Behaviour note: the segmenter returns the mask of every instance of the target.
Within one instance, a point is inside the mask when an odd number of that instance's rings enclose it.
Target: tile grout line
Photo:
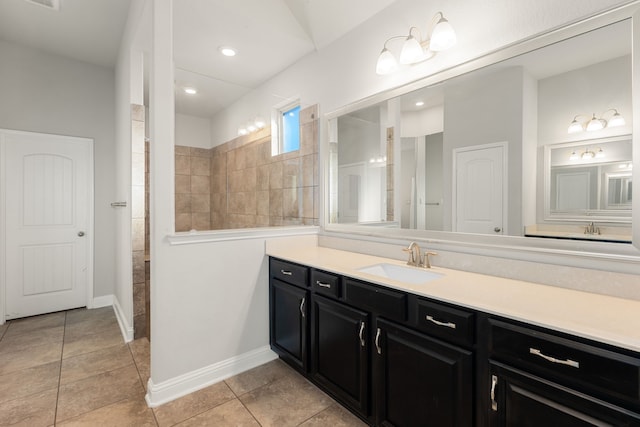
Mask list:
[[[142,378],[138,364],[131,348],[131,347],[130,343],[126,343],[126,345],[130,353],[133,360],[134,365],[138,374],[138,377],[141,383],[146,396],[147,391],[147,387],[146,387],[143,379]],[[155,411],[147,406],[150,409],[154,420],[157,426],[160,426],[159,422],[156,416]],[[146,405],[147,405],[146,401],[147,400],[143,398],[145,406]]]
[[[224,380],[225,385],[229,388],[234,395],[235,397],[242,406],[251,416],[256,422],[258,425],[262,427],[262,425],[256,417],[244,403],[240,398],[240,397],[227,382],[228,381]],[[249,393],[250,391],[248,392],[243,394],[243,395]]]
[[[67,312],[64,312],[64,318],[62,339],[62,343],[60,354],[60,362],[58,379],[58,383],[56,393],[56,401],[54,413],[53,425],[55,426],[57,423],[57,419],[58,405],[60,394],[61,375],[62,369],[63,360],[64,346],[64,341],[66,330],[67,316]]]

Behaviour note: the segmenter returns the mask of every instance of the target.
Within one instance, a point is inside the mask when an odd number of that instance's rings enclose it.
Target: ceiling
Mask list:
[[[174,0],[174,56],[176,67],[176,111],[197,116],[210,117],[245,94],[310,53],[321,50],[397,0]],[[60,0],[60,11],[55,11],[25,0],[0,0],[0,39],[81,61],[114,68],[131,0]],[[233,58],[223,57],[217,49],[221,46],[233,46],[239,53]],[[198,88],[198,94],[187,97],[182,90],[185,85]]]

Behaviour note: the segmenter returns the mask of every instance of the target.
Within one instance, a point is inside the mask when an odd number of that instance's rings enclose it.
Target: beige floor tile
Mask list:
[[[234,399],[235,395],[223,381],[163,405],[154,409],[157,420],[160,426],[170,426],[204,412],[230,400]]]
[[[63,384],[76,381],[109,371],[128,366],[134,362],[127,344],[119,345],[90,353],[86,353],[76,356],[63,359],[60,379],[60,383]]]
[[[239,397],[242,402],[262,426],[275,426],[279,427],[296,426],[327,408],[333,401],[312,384],[299,375],[291,375],[259,388]]]
[[[8,373],[61,360],[62,350],[62,341],[59,342],[40,345],[27,348],[14,352],[7,352],[0,354],[0,375],[4,375]]]
[[[129,343],[129,347],[133,356],[134,361],[138,370],[141,379],[146,390],[149,377],[150,377],[150,344],[147,338],[140,338]]]
[[[25,334],[9,335],[9,329],[0,342],[0,354],[20,351],[32,347],[47,344],[57,343],[62,341],[64,332],[64,326],[58,326],[30,332]]]
[[[230,378],[225,381],[235,394],[239,396],[260,387],[282,378],[288,375],[298,375],[295,371],[279,359],[272,361]]]
[[[366,427],[367,425],[354,415],[338,404],[333,404],[328,408],[301,424],[300,427],[313,427],[315,426],[320,427],[328,426],[337,427]]]
[[[250,427],[255,426],[260,427],[260,425],[247,410],[237,398],[218,406],[201,414],[187,420],[177,425],[181,427],[206,427],[210,426],[223,427]]]
[[[0,340],[1,340],[6,331],[10,324],[10,322],[8,321],[1,325],[0,326]]]
[[[0,426],[26,426],[24,427],[47,426],[53,424],[55,415],[57,392],[57,388],[53,388],[48,390],[0,404]]]
[[[148,408],[143,397],[123,400],[56,424],[56,426],[73,427],[91,427],[96,426],[107,427],[111,426],[116,427],[134,427],[157,426],[152,410]]]
[[[112,312],[109,316],[99,316],[94,319],[87,319],[70,323],[66,325],[65,334],[65,339],[75,339],[86,335],[97,334],[107,332],[111,332],[115,330],[119,331],[119,326],[115,316]]]
[[[11,325],[6,332],[5,337],[32,332],[48,328],[64,326],[66,316],[64,311],[19,319],[11,321]]]
[[[56,421],[59,422],[114,403],[127,398],[143,398],[144,390],[138,376],[135,366],[131,364],[129,366],[97,375],[78,381],[66,384],[60,386]]]
[[[68,326],[74,323],[88,320],[95,321],[101,318],[108,318],[115,315],[112,307],[103,307],[101,308],[93,309],[89,309],[83,308],[72,310],[67,311],[66,324]]]
[[[85,335],[73,338],[65,339],[63,350],[63,358],[73,357],[78,355],[106,349],[107,348],[122,344],[124,341],[122,336],[119,330],[115,329],[109,331],[91,335]]]
[[[5,402],[38,393],[52,388],[57,387],[60,369],[60,361],[12,372],[0,377],[0,402]]]

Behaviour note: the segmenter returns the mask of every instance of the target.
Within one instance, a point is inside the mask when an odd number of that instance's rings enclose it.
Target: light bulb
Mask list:
[[[603,120],[599,119],[595,117],[594,113],[592,118],[587,124],[586,130],[590,132],[592,131],[596,131],[600,130],[604,128],[604,125]]]
[[[425,59],[424,51],[417,39],[410,34],[407,38],[404,43],[400,54],[400,58],[399,63],[406,65],[413,64],[421,61]]]
[[[259,129],[263,129],[265,127],[266,123],[264,119],[262,117],[258,116],[254,121],[255,126]]]
[[[607,126],[610,127],[624,126],[626,123],[624,118],[616,111],[612,118],[609,120]]]
[[[429,49],[435,52],[446,50],[455,45],[457,41],[457,37],[453,28],[446,18],[440,13],[441,17],[440,19],[432,31]]]
[[[579,123],[574,117],[574,119],[571,123],[568,128],[568,133],[570,134],[575,133],[582,132],[584,129],[581,123]]]
[[[377,62],[376,69],[376,73],[379,75],[383,75],[391,73],[397,70],[398,64],[395,58],[391,52],[385,47],[381,52]]]

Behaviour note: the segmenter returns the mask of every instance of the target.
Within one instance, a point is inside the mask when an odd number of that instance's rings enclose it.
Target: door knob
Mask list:
[[[501,228],[499,227],[495,227],[494,230],[494,232],[498,233],[501,232]]]
[[[84,231],[80,231],[76,234],[80,237],[81,237],[85,235]]]

